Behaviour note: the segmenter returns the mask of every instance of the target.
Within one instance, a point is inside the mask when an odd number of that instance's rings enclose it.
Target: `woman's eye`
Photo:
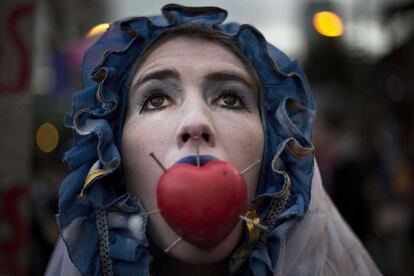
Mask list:
[[[217,104],[220,106],[231,109],[241,109],[245,108],[245,105],[240,97],[236,95],[232,94],[223,94],[225,95],[221,95],[217,100]]]
[[[168,96],[164,95],[157,94],[157,95],[150,96],[145,102],[142,108],[142,111],[149,111],[154,110],[161,109],[170,105],[172,101],[171,100]]]

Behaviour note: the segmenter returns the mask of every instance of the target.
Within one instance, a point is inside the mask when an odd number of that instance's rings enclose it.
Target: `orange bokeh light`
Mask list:
[[[55,126],[50,123],[43,123],[38,129],[36,135],[36,141],[39,148],[42,152],[48,153],[53,151],[57,146],[59,142],[59,135],[58,131]]]
[[[333,12],[327,11],[322,11],[314,14],[313,19],[313,25],[316,31],[320,34],[327,37],[337,37],[341,36],[344,32],[344,28],[342,20],[338,15]]]

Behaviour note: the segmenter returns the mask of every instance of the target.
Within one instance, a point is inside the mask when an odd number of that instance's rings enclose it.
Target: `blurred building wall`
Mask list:
[[[5,0],[0,3],[0,85],[0,107],[1,113],[0,120],[1,132],[0,155],[0,200],[1,206],[0,210],[1,218],[0,246],[1,250],[0,261],[0,273],[13,273],[17,275],[23,275],[27,273],[30,255],[26,249],[29,243],[29,232],[28,228],[30,213],[28,189],[32,173],[31,167],[32,149],[32,114],[31,95],[29,90],[32,52],[33,14],[35,5],[33,1],[22,0],[18,1]]]

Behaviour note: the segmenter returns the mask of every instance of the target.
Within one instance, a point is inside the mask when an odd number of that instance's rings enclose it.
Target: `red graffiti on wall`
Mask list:
[[[13,47],[16,49],[17,53],[17,59],[16,59],[18,67],[19,68],[15,79],[9,83],[0,83],[0,93],[12,93],[14,94],[24,92],[28,87],[30,75],[31,62],[30,57],[29,50],[23,39],[24,33],[19,32],[18,27],[20,22],[25,19],[33,13],[34,5],[33,3],[26,3],[28,4],[17,5],[14,7],[6,18],[5,25],[7,34]],[[5,54],[0,52],[0,57]],[[3,45],[0,50],[5,47]]]
[[[26,248],[29,242],[29,231],[19,211],[18,206],[19,201],[27,197],[28,189],[24,186],[16,185],[5,193],[3,198],[3,202],[0,215],[1,219],[8,223],[14,234],[14,239],[0,243],[0,252],[2,252],[0,263],[0,272],[12,273],[10,275],[23,276],[27,274],[24,269],[16,261],[16,253]]]

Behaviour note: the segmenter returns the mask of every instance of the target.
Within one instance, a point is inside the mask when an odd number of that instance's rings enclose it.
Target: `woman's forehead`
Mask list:
[[[222,71],[229,74],[237,75],[246,80],[252,87],[257,86],[254,76],[256,75],[246,66],[245,62],[238,57],[230,48],[222,43],[210,40],[202,37],[185,35],[180,35],[168,39],[156,45],[145,57],[139,66],[137,72],[134,77],[132,85],[134,86],[142,80],[147,74],[151,74],[155,71],[166,70],[175,71],[178,76],[188,74],[192,75],[201,74],[199,77],[205,76]]]

